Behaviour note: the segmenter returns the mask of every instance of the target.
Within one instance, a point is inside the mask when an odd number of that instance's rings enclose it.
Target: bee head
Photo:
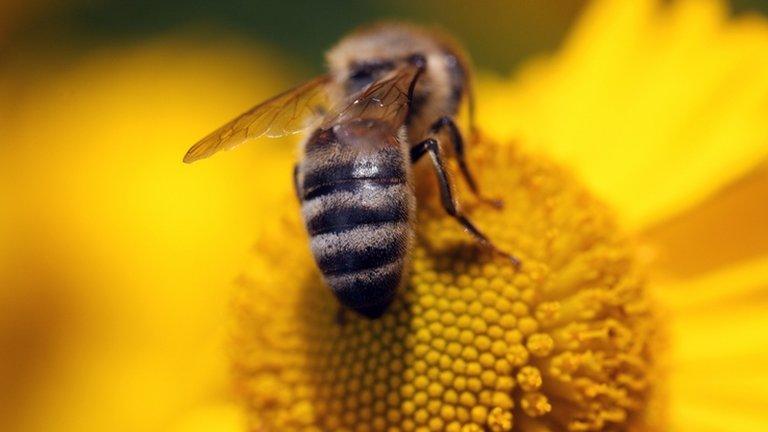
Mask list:
[[[351,34],[340,42],[327,53],[327,60],[332,77],[346,95],[354,94],[405,64],[416,64],[426,66],[428,57],[440,52],[438,45],[427,32],[414,26],[402,24],[385,23],[365,27]]]
[[[409,138],[416,140],[422,137],[436,117],[455,115],[468,86],[468,68],[461,49],[453,40],[434,30],[401,23],[381,23],[363,27],[344,38],[327,53],[326,57],[332,81],[330,90],[335,100],[344,100],[383,78],[393,71],[407,64],[419,66],[423,71],[414,90],[414,98],[409,125]]]

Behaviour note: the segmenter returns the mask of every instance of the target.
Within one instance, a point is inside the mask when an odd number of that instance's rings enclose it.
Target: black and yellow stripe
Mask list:
[[[412,237],[411,222],[414,196],[408,181],[407,156],[397,141],[371,139],[363,146],[358,142],[340,139],[332,129],[315,133],[305,145],[305,157],[300,166],[299,194],[302,204],[302,213],[310,239],[311,251],[326,282],[343,304],[369,317],[379,316],[392,300],[401,281]]]

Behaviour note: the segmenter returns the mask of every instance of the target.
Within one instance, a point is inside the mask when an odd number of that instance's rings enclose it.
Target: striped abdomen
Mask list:
[[[302,204],[302,213],[310,239],[311,250],[326,283],[333,291],[342,304],[370,317],[378,317],[392,301],[403,278],[412,238],[411,222],[413,217],[414,195],[410,185],[405,147],[385,125],[363,120],[359,120],[314,133],[304,147],[304,158],[298,171],[299,193]]]

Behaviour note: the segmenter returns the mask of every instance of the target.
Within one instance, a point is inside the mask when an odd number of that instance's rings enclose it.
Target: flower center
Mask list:
[[[542,159],[522,154],[516,147],[486,142],[477,144],[472,162],[487,195],[504,198],[503,210],[471,205],[473,198],[465,189],[458,191],[467,213],[500,249],[514,253],[524,262],[519,270],[504,258],[482,251],[469,235],[431,199],[429,186],[420,191],[416,246],[412,252],[408,281],[383,317],[371,321],[348,311],[338,320],[338,303],[321,281],[311,259],[295,205],[287,205],[283,220],[261,238],[255,261],[242,278],[236,303],[238,314],[234,356],[237,385],[247,404],[253,431],[315,430],[320,431],[588,431],[639,428],[643,431],[654,368],[655,321],[628,243],[618,232],[609,213],[565,173]]]

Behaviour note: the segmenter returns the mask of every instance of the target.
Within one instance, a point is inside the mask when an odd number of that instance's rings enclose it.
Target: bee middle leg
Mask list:
[[[430,133],[437,135],[444,129],[447,129],[449,134],[451,143],[454,149],[459,167],[463,177],[473,194],[481,201],[494,207],[499,208],[503,207],[503,202],[499,199],[486,198],[480,191],[476,181],[469,168],[466,159],[464,141],[462,135],[453,119],[447,116],[443,116],[431,125],[430,129]]]
[[[444,164],[438,142],[434,138],[429,138],[412,147],[410,152],[411,162],[414,163],[426,154],[429,154],[436,174],[439,186],[441,203],[448,214],[454,218],[471,234],[482,244],[493,251],[502,255],[509,259],[518,268],[520,264],[520,260],[516,257],[497,248],[486,235],[481,232],[459,209],[453,194],[451,187],[450,178]]]

